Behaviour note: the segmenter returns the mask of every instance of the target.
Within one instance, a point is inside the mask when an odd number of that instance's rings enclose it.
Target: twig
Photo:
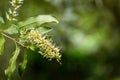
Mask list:
[[[2,35],[12,40],[13,41],[14,41],[20,45],[24,47],[25,47],[25,46],[17,41],[13,38],[3,33],[1,33]]]

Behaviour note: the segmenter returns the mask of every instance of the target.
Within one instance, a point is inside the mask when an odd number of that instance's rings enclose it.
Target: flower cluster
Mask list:
[[[31,30],[28,36],[28,38],[30,42],[35,44],[39,49],[39,53],[42,53],[40,54],[47,58],[51,60],[52,59],[54,58],[59,62],[61,58],[61,56],[59,52],[59,49],[54,46],[51,42],[46,39],[45,38],[45,37],[40,34],[39,33],[39,32],[35,30]]]
[[[12,0],[10,1],[9,1],[11,5],[11,8],[9,8],[8,13],[6,11],[6,16],[9,21],[17,21],[16,17],[19,15],[17,11],[22,5],[24,0]]]

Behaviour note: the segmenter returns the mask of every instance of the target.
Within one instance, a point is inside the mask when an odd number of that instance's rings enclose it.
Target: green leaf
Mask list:
[[[40,27],[37,29],[40,34],[45,34],[53,30],[51,29],[53,28],[51,28],[47,26],[45,27]]]
[[[40,26],[45,23],[49,23],[54,22],[58,23],[58,21],[56,20],[57,19],[50,15],[38,15],[40,16],[28,18],[26,21],[20,22],[19,23],[20,28],[21,27],[25,27],[32,24],[36,24],[36,26]],[[34,25],[34,27],[35,27],[35,26]]]
[[[16,61],[20,51],[20,49],[17,45],[16,43],[16,49],[13,53],[13,55],[10,60],[9,63],[9,65],[7,69],[5,69],[5,74],[8,78],[8,80],[11,80],[11,77],[13,73],[16,68]]]
[[[22,75],[24,70],[25,70],[27,63],[27,54],[25,50],[25,53],[23,55],[23,60],[19,65],[19,71],[20,77]]]
[[[0,25],[1,23],[4,24],[5,23],[3,18],[1,16],[0,19]]]
[[[18,32],[18,26],[14,24],[12,24],[8,29],[4,30],[5,33],[12,34],[17,34]]]
[[[20,22],[18,23],[20,27],[24,27],[28,25],[30,25],[37,22],[36,19],[37,18],[32,17],[30,18],[29,18],[26,20],[22,22]]]
[[[3,54],[4,48],[5,39],[4,38],[1,34],[0,37],[0,55]]]
[[[40,25],[46,23],[54,22],[59,23],[56,19],[57,18],[52,17],[54,16],[48,15],[40,15],[36,18],[39,24]]]

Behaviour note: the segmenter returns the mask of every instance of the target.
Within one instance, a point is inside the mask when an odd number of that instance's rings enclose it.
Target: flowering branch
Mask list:
[[[9,1],[11,5],[11,8],[9,8],[8,13],[6,11],[6,16],[9,21],[17,21],[16,17],[20,14],[16,11],[22,6],[24,0],[12,0],[10,1]]]

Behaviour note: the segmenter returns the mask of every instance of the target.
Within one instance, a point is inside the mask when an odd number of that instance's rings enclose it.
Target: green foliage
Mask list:
[[[28,30],[36,29],[42,34],[44,34],[50,32],[52,29],[46,24],[54,22],[56,23],[60,23],[52,16],[50,15],[38,15],[37,17],[33,17],[29,18],[26,20],[18,23],[19,28],[21,28],[23,32],[23,28],[25,31],[24,32]]]
[[[1,34],[0,36],[0,43],[1,41],[0,46],[0,55],[3,54],[4,46],[5,39],[4,38]]]
[[[4,24],[5,23],[3,18],[1,16],[0,18],[0,24]]]
[[[4,49],[5,37],[6,37],[14,42],[16,46],[16,48],[12,55],[13,55],[10,59],[9,64],[7,68],[6,70],[5,68],[5,75],[7,76],[7,80],[11,80],[12,79],[12,75],[14,72],[16,68],[17,65],[18,67],[19,73],[21,76],[26,67],[27,63],[27,54],[28,53],[24,52],[23,57],[22,63],[21,61],[18,66],[16,63],[16,59],[17,61],[21,48],[19,47],[24,47],[25,49],[34,50],[38,50],[38,53],[42,52],[41,55],[42,55],[50,60],[55,58],[59,63],[61,59],[61,56],[59,52],[59,49],[54,46],[43,34],[45,34],[51,31],[53,29],[49,27],[48,23],[52,23],[53,22],[58,23],[58,21],[53,16],[49,15],[39,15],[35,17],[31,17],[24,21],[19,22],[17,19],[17,17],[19,13],[17,11],[23,3],[23,0],[11,0],[10,3],[11,7],[9,9],[6,13],[6,22],[4,22],[4,20],[1,16],[0,19],[0,26],[3,25],[4,27],[0,32],[1,33],[0,38],[0,54],[2,54]]]
[[[20,28],[23,27],[30,26],[31,24],[35,24],[36,26],[37,27],[42,25],[43,24],[53,22],[59,23],[58,22],[55,18],[50,15],[39,15],[36,17],[32,17],[23,22],[20,22],[19,24]],[[33,26],[32,25],[32,27],[33,27]]]
[[[12,35],[13,34],[17,34],[19,30],[18,31],[18,26],[14,24],[13,23],[10,27],[3,31],[6,33]]]
[[[19,16],[15,17],[19,21],[13,22],[15,23],[7,21],[7,20],[4,13],[9,11],[5,11],[8,5],[8,0],[0,0],[0,16],[4,18],[4,20],[5,24],[0,22],[0,34],[1,32],[2,34],[1,29],[7,28],[8,29],[13,24],[19,27],[13,27],[14,28],[11,32],[12,34],[6,32],[3,34],[5,34],[11,37],[21,44],[24,44],[24,48],[20,45],[21,51],[17,60],[17,65],[16,70],[14,75],[13,73],[12,75],[14,79],[12,80],[50,80],[48,79],[58,80],[58,76],[60,80],[75,80],[73,79],[82,80],[120,80],[120,45],[120,0],[25,0],[25,4],[21,7]],[[30,43],[29,39],[26,39],[27,35],[21,35],[22,33],[29,34],[32,28],[34,30],[39,32],[43,37],[46,36],[45,40],[46,39],[48,40],[52,37],[53,37],[62,50],[63,57],[62,62],[62,66],[59,66],[55,63],[53,61],[49,63],[44,59],[44,60],[40,58],[42,53],[40,51],[40,54],[36,53],[41,49],[37,47],[39,45],[34,44],[32,40]],[[27,31],[25,27],[20,29],[18,24],[27,20],[31,17],[34,16],[35,19],[39,14],[51,14],[58,17],[59,18],[60,24],[59,24],[55,27],[55,31],[49,33],[53,35],[51,36],[48,32],[52,30],[54,30],[51,24],[52,23],[45,24],[47,23],[41,25],[41,27],[37,28],[39,25],[37,27],[35,23],[26,26],[28,30]],[[4,36],[6,42],[5,42],[4,46],[5,46],[3,55],[0,55],[0,80],[6,80],[4,74],[4,69],[8,67],[8,62],[11,55],[11,51],[14,49],[13,42],[9,39]],[[26,49],[26,47],[29,48],[27,54],[27,61],[28,59],[26,70],[22,69],[19,63],[23,62],[24,49]],[[12,33],[15,29],[18,33]],[[16,74],[19,71],[20,76],[17,75],[19,74]],[[51,73],[56,73],[54,74],[54,78]],[[16,29],[20,30],[20,34],[17,30]]]
[[[16,43],[16,48],[14,52],[13,51],[13,55],[10,60],[8,68],[5,70],[5,73],[8,78],[8,80],[12,79],[11,78],[12,73],[15,71],[16,67],[16,61],[20,51],[20,49]]]
[[[23,60],[19,65],[19,69],[18,67],[19,71],[20,76],[21,76],[25,69],[27,64],[27,55],[26,50],[23,55]]]
[[[46,26],[42,27],[40,27],[37,29],[40,34],[45,34],[53,30],[51,29],[53,28]]]

